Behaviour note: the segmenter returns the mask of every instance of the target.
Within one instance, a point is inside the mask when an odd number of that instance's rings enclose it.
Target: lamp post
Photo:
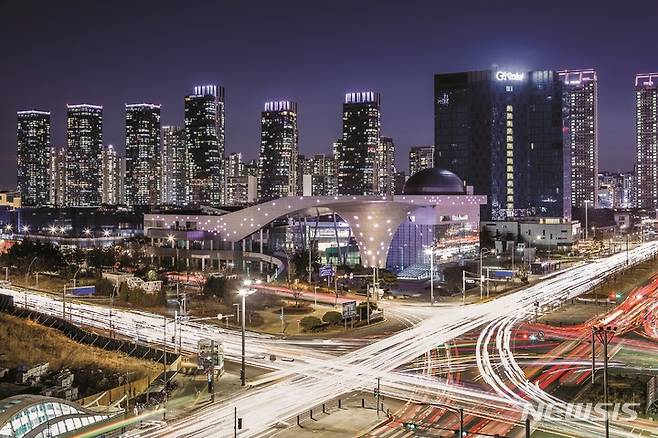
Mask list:
[[[243,284],[248,288],[238,289],[238,295],[242,297],[241,306],[242,313],[241,324],[241,386],[245,386],[246,382],[245,359],[245,348],[246,316],[246,297],[256,291],[247,287],[252,285],[252,280],[245,280]]]
[[[480,298],[482,301],[483,297],[483,254],[487,253],[488,254],[494,253],[495,252],[490,249],[486,248],[484,248],[480,250],[480,261],[479,265],[480,287]]]
[[[434,301],[434,250],[430,245],[430,247],[426,249],[426,253],[429,255],[430,259],[430,302],[433,307]]]

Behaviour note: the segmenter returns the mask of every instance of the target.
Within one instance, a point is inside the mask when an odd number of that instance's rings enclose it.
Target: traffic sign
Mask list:
[[[350,301],[342,303],[342,315],[343,319],[356,317],[355,316],[357,315],[356,302],[357,301]]]
[[[334,274],[334,270],[332,266],[330,265],[326,265],[319,268],[319,273],[321,277],[331,276]]]

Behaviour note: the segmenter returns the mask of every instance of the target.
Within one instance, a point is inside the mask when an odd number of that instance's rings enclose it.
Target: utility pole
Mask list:
[[[592,350],[591,369],[591,380],[592,386],[595,382],[595,332],[594,328],[592,328],[591,339]]]
[[[528,415],[525,420],[525,438],[530,438],[531,431],[530,428],[530,419]]]
[[[604,393],[605,415],[605,437],[610,438],[609,429],[609,410],[608,405],[609,401],[608,392],[608,345],[616,334],[616,327],[608,326],[600,326],[592,328],[593,332],[603,345],[604,361]]]
[[[281,333],[284,333],[284,306],[282,306],[281,309],[280,322],[281,320]]]
[[[166,420],[166,411],[168,398],[167,389],[167,357],[166,336],[166,332],[167,320],[165,315],[164,319],[163,330],[163,383],[164,399],[163,420]]]
[[[464,269],[462,272],[462,305],[465,305],[465,296],[466,284],[465,280],[466,276],[466,272]]]
[[[381,378],[377,377],[377,386],[376,390],[377,406],[377,415],[379,418],[380,409],[381,405],[380,400],[381,395],[380,388],[380,379]]]

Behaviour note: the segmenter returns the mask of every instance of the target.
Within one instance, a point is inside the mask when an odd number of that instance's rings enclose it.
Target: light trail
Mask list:
[[[569,268],[536,285],[482,304],[431,309],[432,316],[413,327],[339,357],[294,345],[270,336],[249,333],[248,356],[268,351],[295,357],[295,363],[276,362],[273,376],[283,380],[273,384],[250,389],[227,402],[208,406],[147,436],[203,437],[232,435],[234,406],[244,421],[241,436],[266,436],[273,426],[326,401],[360,388],[372,388],[377,377],[382,378],[387,391],[400,391],[399,397],[409,398],[410,391],[416,391],[412,397],[440,394],[465,405],[475,405],[474,412],[480,412],[485,403],[495,409],[510,409],[520,412],[529,402],[517,393],[519,389],[534,402],[547,400],[561,407],[563,403],[540,390],[525,379],[523,372],[513,358],[510,347],[511,328],[516,321],[532,318],[536,305],[553,307],[566,300],[578,296],[607,276],[624,268],[627,256],[623,254]],[[408,375],[394,372],[399,366],[411,362],[438,345],[447,343],[482,326],[486,327],[478,340],[476,354],[479,369],[485,381],[495,389],[497,396],[480,390],[443,383],[435,379],[426,380],[422,375]],[[115,321],[114,330],[138,338],[146,337],[155,344],[162,342],[163,318],[147,314],[114,310],[122,317],[110,316],[107,311],[92,319],[92,325],[85,319],[84,324],[107,328],[108,319]],[[225,347],[228,357],[236,357],[238,335],[220,329],[194,323],[184,326],[182,340],[185,349],[196,350],[195,338],[209,334],[225,336]],[[657,253],[658,243],[652,242],[641,245],[629,252],[630,263],[636,263]],[[558,432],[583,433],[583,425],[565,421],[549,425]],[[27,307],[40,307],[48,313],[58,314],[52,303],[32,302],[30,297]],[[488,348],[495,337],[498,358],[493,363]],[[85,311],[99,312],[97,306],[79,307],[80,318]],[[600,432],[600,424],[588,424],[589,429]],[[22,292],[12,291],[19,305]],[[135,321],[145,321],[147,328],[137,326]],[[512,381],[514,389],[508,387],[504,380]]]
[[[513,354],[511,342],[515,325],[534,316],[535,309],[553,305],[580,295],[604,280],[606,276],[626,268],[626,254],[622,253],[591,263],[584,269],[569,269],[567,273],[571,283],[567,289],[560,285],[562,277],[555,278],[522,291],[519,296],[519,305],[510,304],[508,314],[490,322],[479,335],[476,354],[480,373],[486,382],[495,390],[498,395],[519,406],[542,403],[552,407],[551,416],[560,420],[544,420],[550,425],[550,429],[585,437],[602,435],[603,418],[599,416],[585,418],[574,415],[565,402],[545,392],[538,386],[529,381]],[[632,424],[633,430],[627,430],[631,425],[617,423],[611,426],[611,436],[628,437],[644,436],[640,433],[655,433],[655,428],[643,426],[639,421]],[[656,243],[652,242],[638,247],[629,254],[630,265],[639,263],[654,255],[656,250]],[[496,360],[492,360],[490,350],[497,351]],[[609,317],[604,320],[614,320]]]

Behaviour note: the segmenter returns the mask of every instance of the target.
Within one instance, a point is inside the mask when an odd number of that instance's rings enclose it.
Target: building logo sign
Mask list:
[[[521,72],[518,73],[501,71],[497,71],[495,74],[496,79],[500,81],[523,81],[525,77],[525,74]]]

